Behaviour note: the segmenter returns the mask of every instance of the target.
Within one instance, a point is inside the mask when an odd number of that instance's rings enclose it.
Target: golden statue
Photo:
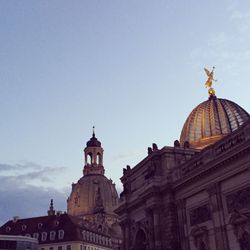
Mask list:
[[[212,89],[213,80],[214,82],[218,81],[214,79],[213,75],[215,67],[214,66],[211,72],[208,69],[204,68],[204,70],[206,74],[208,77],[208,78],[205,84],[207,88],[208,87],[209,88],[208,93],[211,95],[215,95],[215,92],[213,88]]]

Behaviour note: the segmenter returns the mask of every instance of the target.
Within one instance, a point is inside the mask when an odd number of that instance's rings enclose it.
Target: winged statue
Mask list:
[[[206,74],[208,77],[208,78],[205,84],[207,88],[208,87],[211,88],[214,80],[215,82],[218,81],[214,79],[213,75],[215,67],[214,66],[211,72],[207,69],[205,67],[204,70]]]

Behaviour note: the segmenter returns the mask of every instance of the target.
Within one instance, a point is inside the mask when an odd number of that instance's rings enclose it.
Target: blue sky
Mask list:
[[[66,199],[70,192],[71,184],[81,178],[83,165],[83,149],[92,132],[92,125],[96,126],[96,135],[101,142],[104,149],[104,162],[107,177],[112,178],[121,191],[120,178],[122,174],[122,168],[128,164],[133,166],[147,155],[147,147],[154,142],[160,147],[173,145],[173,141],[179,138],[184,121],[193,108],[208,97],[204,84],[206,77],[202,68],[216,66],[215,76],[218,80],[215,86],[217,96],[234,101],[250,112],[249,96],[250,90],[250,1],[235,1],[231,0],[209,1],[128,0],[124,1],[110,0],[77,0],[73,1],[59,0],[41,0],[35,1],[1,0],[0,5],[0,112],[1,116],[0,129],[0,200],[0,223],[15,215],[26,217],[45,214],[51,197],[55,199],[55,207],[59,210],[66,210]]]

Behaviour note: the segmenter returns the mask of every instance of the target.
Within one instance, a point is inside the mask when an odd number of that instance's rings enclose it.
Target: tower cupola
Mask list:
[[[99,174],[104,175],[103,158],[103,148],[101,147],[101,143],[95,136],[95,131],[93,126],[93,132],[92,136],[88,142],[86,144],[86,148],[84,149],[85,159],[85,163],[84,167],[83,172],[84,175],[95,174]]]

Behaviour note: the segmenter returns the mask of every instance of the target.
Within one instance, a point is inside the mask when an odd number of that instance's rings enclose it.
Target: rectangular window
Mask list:
[[[41,248],[41,250],[45,250],[45,248]]]
[[[58,246],[58,250],[62,250],[62,246]]]
[[[67,245],[67,250],[71,250],[71,245]]]
[[[49,250],[53,250],[53,247],[49,247]]]

